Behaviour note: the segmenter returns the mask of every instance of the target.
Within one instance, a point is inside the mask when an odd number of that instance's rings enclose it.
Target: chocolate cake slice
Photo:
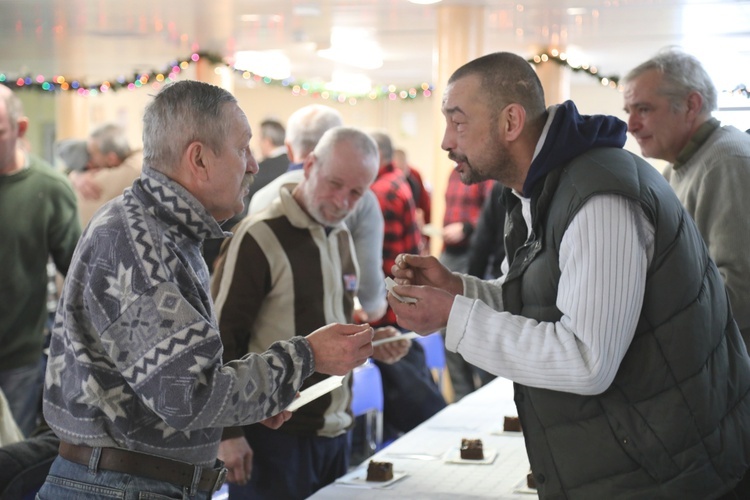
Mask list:
[[[393,464],[389,462],[378,462],[370,460],[368,467],[366,481],[383,482],[393,480]]]
[[[463,438],[461,442],[460,455],[461,459],[472,460],[484,460],[483,447],[483,442],[479,439],[469,439]]]

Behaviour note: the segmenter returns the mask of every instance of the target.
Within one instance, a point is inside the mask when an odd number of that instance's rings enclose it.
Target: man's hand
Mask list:
[[[411,339],[402,340],[385,343],[374,348],[372,357],[377,360],[389,364],[393,364],[405,356],[408,352],[411,346]],[[375,329],[374,340],[396,336],[401,334],[397,329],[391,326]]]
[[[372,345],[373,329],[367,325],[340,324],[335,323],[323,327],[306,336],[311,346],[315,360],[315,370],[320,373],[332,375],[345,375],[357,366],[363,364],[368,357],[372,355],[373,349]]]
[[[261,421],[259,423],[271,429],[277,429],[285,422],[290,419],[293,413],[285,410],[277,414]]]
[[[422,335],[429,334],[446,327],[455,296],[455,295],[440,289],[427,286],[398,285],[393,289],[397,294],[417,298],[417,303],[409,303],[401,302],[390,293],[387,298],[390,305],[397,317],[397,321],[400,326],[406,329],[412,330]]]
[[[83,199],[90,200],[98,200],[102,194],[102,189],[97,182],[93,175],[96,171],[88,171],[84,172],[72,171],[68,176],[75,190]]]
[[[253,452],[244,436],[221,441],[218,452],[218,458],[224,462],[228,470],[227,479],[228,482],[239,485],[244,485],[249,481],[252,471],[252,466]]]
[[[392,269],[394,280],[400,285],[424,285],[445,290],[452,295],[457,295],[463,293],[463,283],[460,277],[449,270],[444,266],[433,256],[421,256],[410,254],[399,254]],[[403,289],[394,290],[400,294],[404,290],[404,296],[411,296]]]
[[[455,222],[443,227],[442,234],[443,242],[448,245],[454,245],[462,242],[466,237],[464,230],[464,222]]]

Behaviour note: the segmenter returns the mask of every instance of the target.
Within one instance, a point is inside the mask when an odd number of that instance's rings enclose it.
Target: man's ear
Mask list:
[[[501,127],[501,131],[506,141],[512,141],[517,139],[523,131],[525,124],[526,112],[524,107],[517,103],[511,103],[501,113],[499,122]]]
[[[296,160],[294,157],[292,148],[290,143],[285,141],[284,145],[285,145],[287,152],[287,156],[290,163],[292,163]]]
[[[190,172],[194,179],[205,182],[209,179],[207,149],[201,142],[195,141],[188,145],[185,155],[186,155]]]
[[[303,165],[304,174],[306,179],[309,178],[311,172],[313,167],[316,160],[315,153],[311,151],[304,160]]]
[[[17,126],[18,132],[17,134],[18,138],[23,138],[28,129],[28,126],[29,122],[28,117],[22,116],[24,117],[20,117],[17,121]]]
[[[694,91],[688,94],[687,101],[687,112],[689,117],[694,118],[701,115],[701,111],[703,106],[703,98],[698,92]]]

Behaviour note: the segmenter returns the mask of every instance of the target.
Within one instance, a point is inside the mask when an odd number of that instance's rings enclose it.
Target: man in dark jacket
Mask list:
[[[451,273],[432,257],[399,255],[392,270],[399,283],[394,292],[418,299],[414,305],[388,298],[401,326],[425,333],[446,328],[446,345],[477,366],[515,382],[515,396],[532,470],[542,499],[575,498],[748,498],[747,470],[750,465],[750,359],[729,308],[726,289],[696,227],[662,176],[642,159],[622,149],[626,136],[626,124],[611,116],[580,116],[572,101],[545,109],[542,86],[527,61],[510,53],[495,53],[470,61],[450,77],[442,103],[447,125],[442,145],[468,184],[491,178],[505,184],[507,271],[497,282]]]

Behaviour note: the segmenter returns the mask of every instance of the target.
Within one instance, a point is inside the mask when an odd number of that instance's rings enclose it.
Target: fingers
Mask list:
[[[392,364],[396,362],[406,355],[411,346],[411,341],[407,339],[389,343],[374,348],[373,357],[378,360],[387,364]]]
[[[399,331],[395,328],[391,326],[386,326],[384,327],[380,327],[375,330],[373,338],[376,339],[381,339],[395,336],[399,334]]]
[[[373,329],[367,324],[338,324],[338,330],[341,334],[354,336],[361,335],[365,336],[369,335],[371,339],[373,333]]]
[[[261,425],[262,424],[274,430],[279,428],[284,423],[291,418],[293,412],[285,410],[277,414],[261,421]]]
[[[374,336],[374,329],[368,326],[363,330],[351,336],[359,343],[359,350],[364,350],[368,356],[372,353],[372,340]]]
[[[250,454],[245,456],[245,461],[244,459],[245,465],[244,469],[245,475],[245,482],[249,482],[252,476],[253,458],[253,456],[251,452]]]
[[[244,456],[239,456],[236,461],[233,461],[232,465],[226,464],[228,470],[227,475],[227,480],[233,484],[242,485],[246,484],[250,477],[250,472],[248,472],[247,465],[248,460]],[[252,467],[252,455],[249,460],[250,471]]]
[[[408,298],[419,299],[420,297],[422,287],[414,286],[408,283],[399,283],[391,290],[395,292],[403,298]],[[407,300],[403,302],[411,302]]]

